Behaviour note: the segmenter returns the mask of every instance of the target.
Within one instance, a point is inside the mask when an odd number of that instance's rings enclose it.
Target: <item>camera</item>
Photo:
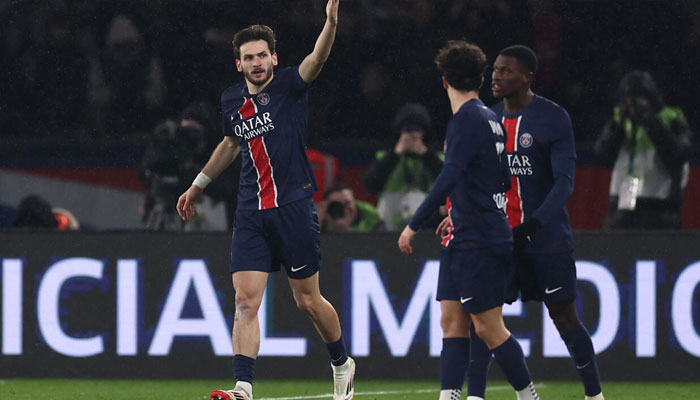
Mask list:
[[[337,219],[342,218],[345,216],[345,209],[344,204],[338,201],[331,201],[328,205],[327,212],[329,216],[333,219]]]

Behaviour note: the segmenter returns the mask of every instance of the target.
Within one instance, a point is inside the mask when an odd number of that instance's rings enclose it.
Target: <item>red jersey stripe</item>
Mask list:
[[[521,224],[524,219],[523,205],[521,195],[520,182],[518,177],[512,175],[511,180],[512,188],[506,193],[507,203],[506,210],[507,218],[511,228]],[[515,118],[503,118],[503,124],[506,129],[507,134],[506,149],[507,153],[511,154],[517,152],[519,128],[522,116]]]
[[[441,240],[441,244],[443,247],[447,247],[454,237],[453,233],[454,227],[451,223],[446,229],[445,234],[442,236]],[[449,197],[446,200],[446,205],[448,216],[450,216],[452,207],[451,204]]]
[[[257,113],[257,106],[254,101],[250,98],[245,98],[244,104],[241,107],[238,112],[242,121],[253,116]]]
[[[278,207],[277,198],[277,189],[274,180],[273,170],[264,140],[262,136],[258,136],[248,142],[251,157],[258,176],[258,185],[259,189],[258,193],[259,209],[262,210]]]

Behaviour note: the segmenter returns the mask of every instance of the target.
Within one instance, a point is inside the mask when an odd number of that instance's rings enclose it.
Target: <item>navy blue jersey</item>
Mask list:
[[[226,89],[222,95],[223,135],[236,137],[240,142],[242,161],[238,200],[238,210],[261,210],[274,208],[312,195],[318,189],[305,151],[308,137],[308,84],[303,81],[298,72],[298,67],[288,67],[275,72],[273,79],[260,93],[253,95],[249,94],[245,81]]]
[[[497,104],[492,108],[495,113],[501,116],[508,138],[506,145],[513,188],[507,192],[507,214],[510,225],[514,227],[531,217],[535,218],[542,224],[542,228],[535,234],[525,251],[532,253],[555,253],[573,250],[572,232],[566,206],[566,202],[573,188],[575,164],[575,149],[573,131],[568,113],[557,104],[536,94],[530,104],[519,113],[509,114],[505,112],[503,102]]]
[[[512,242],[511,230],[505,217],[505,193],[510,186],[510,179],[505,158],[505,133],[498,117],[478,99],[473,99],[464,104],[452,117],[448,125],[445,143],[445,162],[442,170],[425,201],[417,211],[409,225],[415,230],[424,222],[426,213],[435,210],[449,196],[448,207],[453,226],[448,241],[450,247],[471,249]]]

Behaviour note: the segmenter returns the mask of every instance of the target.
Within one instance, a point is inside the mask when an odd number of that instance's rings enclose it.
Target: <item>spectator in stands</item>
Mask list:
[[[377,208],[380,215],[385,222],[387,230],[399,230],[405,226],[430,189],[434,180],[440,172],[443,164],[441,153],[429,149],[425,141],[426,134],[431,130],[431,120],[426,107],[416,103],[409,103],[400,108],[393,121],[392,129],[400,135],[392,151],[377,151],[376,159],[363,174],[363,183],[371,191],[379,196]],[[440,221],[439,216],[435,216],[427,226],[433,229]]]
[[[605,126],[594,147],[597,157],[604,166],[613,169],[610,191],[610,207],[604,228],[611,229],[681,229],[680,209],[689,173],[689,159],[692,154],[692,134],[681,109],[664,104],[653,78],[647,71],[632,71],[623,77],[618,87],[617,104],[613,110],[613,117]]]
[[[352,231],[363,232],[384,230],[384,224],[377,211],[371,204],[356,199],[352,190],[348,187],[340,183],[336,183],[328,188],[324,194],[324,200],[317,204],[319,219],[322,231],[328,231],[345,232]]]
[[[77,137],[85,126],[85,109],[87,105],[87,86],[86,79],[88,68],[88,59],[78,45],[77,40],[77,30],[69,15],[58,13],[49,17],[45,24],[46,41],[35,49],[36,73],[36,99],[38,111],[37,118],[42,124],[47,133],[52,136]]]
[[[51,206],[47,200],[37,195],[28,195],[22,199],[18,207],[16,215],[14,220],[12,226],[16,228],[43,229],[55,230],[58,226],[58,222],[54,215]]]
[[[112,19],[105,41],[105,46],[99,58],[91,61],[88,79],[88,98],[93,109],[93,122],[98,131],[114,137],[127,136],[136,132],[145,132],[150,130],[154,123],[160,119],[160,111],[165,99],[165,81],[161,60],[156,56],[148,53],[142,36],[133,19],[121,13]]]

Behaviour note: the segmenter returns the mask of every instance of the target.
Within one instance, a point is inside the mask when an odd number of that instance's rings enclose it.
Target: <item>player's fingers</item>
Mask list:
[[[178,205],[178,210],[183,220],[185,220],[189,219],[189,212],[190,204],[187,199],[185,195],[180,199],[181,201]]]
[[[403,236],[399,238],[399,240],[398,244],[401,251],[406,254],[410,254],[412,253],[412,249],[410,245],[410,241],[405,238]]]
[[[184,198],[182,195],[178,200],[176,207],[176,209],[179,215],[184,219],[184,212],[185,214],[184,205]]]
[[[187,207],[187,218],[188,220],[194,217],[196,211],[194,202],[190,201],[189,200],[189,204],[185,207]]]
[[[445,220],[442,220],[436,229],[435,234],[438,236],[442,236],[445,228]]]

